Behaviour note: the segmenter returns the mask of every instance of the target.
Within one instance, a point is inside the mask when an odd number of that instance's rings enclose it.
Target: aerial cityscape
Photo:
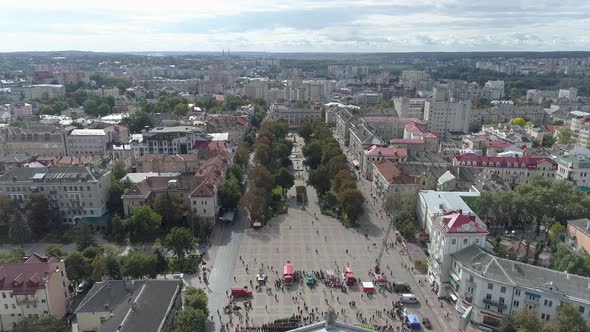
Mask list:
[[[104,332],[407,331],[590,332],[590,74],[589,3],[538,1],[471,3],[464,1],[329,1],[275,2],[222,0],[215,4],[177,0],[159,4],[105,1],[93,5],[57,0],[50,5],[29,0],[0,5],[0,222],[0,332]],[[21,26],[25,15],[37,19],[27,27]]]

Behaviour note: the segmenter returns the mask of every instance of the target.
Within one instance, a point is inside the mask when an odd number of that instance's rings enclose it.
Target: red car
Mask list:
[[[231,291],[231,296],[235,298],[247,297],[251,297],[252,295],[252,290],[251,290],[246,287],[242,288],[232,288]]]
[[[422,319],[422,324],[425,328],[430,329],[432,328],[432,326],[428,318],[424,317]]]

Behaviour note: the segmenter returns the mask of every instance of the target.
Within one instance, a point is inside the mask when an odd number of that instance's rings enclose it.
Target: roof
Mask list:
[[[381,174],[386,180],[390,184],[397,184],[401,185],[406,184],[414,184],[416,183],[415,179],[405,174],[392,162],[387,160],[376,164],[377,172]]]
[[[152,177],[159,176],[170,177],[174,177],[180,175],[180,173],[161,173],[151,172],[148,172],[144,173],[128,173],[122,180],[128,179],[133,183],[137,183],[142,181],[147,178]]]
[[[158,331],[162,323],[180,292],[180,283],[175,280],[132,280],[128,281],[118,280],[111,280],[96,283],[79,305],[75,313],[111,312],[111,316],[103,322],[97,331],[121,331]]]
[[[507,157],[485,156],[480,156],[473,153],[457,154],[454,158],[457,162],[460,162],[461,166],[484,167],[498,167],[507,168],[505,167],[524,168],[535,169],[539,163],[546,162],[550,163],[554,167],[558,165],[549,157],[539,156],[525,155],[521,157]],[[482,164],[486,162],[486,166]]]
[[[158,134],[165,133],[200,133],[204,130],[203,129],[199,127],[185,126],[176,126],[172,127],[158,127],[154,128],[147,132],[142,134],[145,137],[150,137]]]
[[[105,130],[101,129],[75,129],[70,132],[70,136],[105,136],[106,134]]]
[[[103,175],[89,170],[89,167],[79,166],[58,166],[50,168],[45,167],[33,168],[22,167],[9,169],[5,174],[0,175],[0,182],[19,182],[17,181],[29,182],[33,181],[38,182],[78,182],[95,181]]]
[[[392,157],[396,157],[403,158],[407,157],[407,151],[405,148],[389,147],[382,147],[374,145],[364,150],[364,154],[368,156],[381,156],[385,158]]]
[[[56,258],[43,256],[35,253],[30,256],[22,263],[14,263],[0,264],[0,290],[12,290],[13,293],[18,295],[23,294],[35,294],[38,289],[45,288],[49,275],[55,267],[52,263],[56,263],[59,261]]]
[[[553,270],[503,258],[497,257],[485,251],[480,247],[476,245],[472,245],[451,255],[458,261],[463,265],[463,266],[486,278],[509,285],[515,286],[531,290],[533,292],[550,293],[560,295],[564,298],[590,303],[590,292],[588,291],[590,284],[590,278],[580,276],[573,274]]]
[[[424,140],[420,139],[391,139],[390,142],[390,144],[425,144]]]
[[[229,149],[229,142],[225,141],[198,141],[193,145],[193,149],[198,150],[204,150],[221,151]]]
[[[367,116],[363,118],[363,119],[369,123],[403,123],[414,122],[420,124],[424,123],[424,121],[417,118],[400,118],[396,116]]]
[[[590,224],[590,219],[586,218],[582,218],[582,219],[569,220],[567,223],[569,224],[567,225],[571,225],[581,232],[587,236],[590,236],[590,230],[589,232]]]
[[[146,154],[138,158],[139,163],[140,162],[147,161],[159,160],[164,161],[166,160],[171,161],[169,160],[176,161],[196,161],[200,160],[200,156],[196,154]]]
[[[458,211],[447,213],[442,217],[442,221],[445,227],[445,233],[488,233],[487,228],[477,217],[474,212],[469,212],[465,213],[461,210],[456,210]]]
[[[428,210],[432,213],[442,212],[456,210],[462,210],[464,213],[473,212],[471,209],[463,199],[463,197],[478,197],[481,195],[477,192],[451,192],[427,190],[422,190],[418,192],[426,204]]]

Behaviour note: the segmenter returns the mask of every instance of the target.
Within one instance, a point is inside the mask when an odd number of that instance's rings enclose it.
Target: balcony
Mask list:
[[[485,304],[486,304],[497,307],[498,308],[503,309],[507,307],[505,303],[503,303],[489,299],[485,298],[483,300],[484,305]]]

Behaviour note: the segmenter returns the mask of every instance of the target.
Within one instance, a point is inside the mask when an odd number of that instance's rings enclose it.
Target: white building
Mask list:
[[[270,108],[269,117],[272,121],[285,120],[287,123],[289,128],[292,129],[297,128],[301,123],[306,122],[312,122],[318,119],[321,119],[322,113],[322,106],[320,105],[313,104],[306,108],[302,108],[292,107],[288,105],[274,103]]]
[[[460,312],[464,312],[470,305],[473,309],[472,323],[486,329],[496,329],[503,317],[514,314],[523,309],[533,310],[541,320],[549,321],[555,318],[561,305],[568,303],[576,307],[586,321],[590,318],[590,278],[580,276],[493,256],[475,244],[452,254],[452,266],[449,272],[450,281],[449,286],[456,298],[455,308]]]
[[[439,134],[445,134],[451,132],[459,132],[468,133],[471,119],[471,112],[472,110],[470,101],[462,101],[458,102],[448,101],[436,101],[426,100],[424,108],[424,119],[428,121],[427,130],[432,133]]]
[[[22,92],[25,99],[48,99],[60,97],[65,97],[65,86],[60,84],[39,84],[37,85],[30,85],[22,87]]]
[[[576,88],[571,87],[568,89],[559,89],[558,94],[558,98],[564,98],[570,100],[576,100],[577,98],[577,92],[578,92]]]
[[[132,135],[131,144],[131,149],[133,152],[133,157],[136,159],[146,154],[183,154],[196,153],[193,147],[197,142],[206,141],[211,141],[211,137],[203,132],[203,128],[187,126],[178,126],[176,127],[158,127],[146,132],[142,133],[141,136],[137,135]]]
[[[569,156],[560,156],[555,158],[554,160],[557,164],[557,169],[556,178],[568,181],[579,188],[586,188],[590,187],[590,157],[579,155],[571,155]]]
[[[397,114],[400,118],[416,118],[420,120],[424,118],[424,108],[426,99],[420,98],[396,97],[398,98],[394,98],[394,107]]]

